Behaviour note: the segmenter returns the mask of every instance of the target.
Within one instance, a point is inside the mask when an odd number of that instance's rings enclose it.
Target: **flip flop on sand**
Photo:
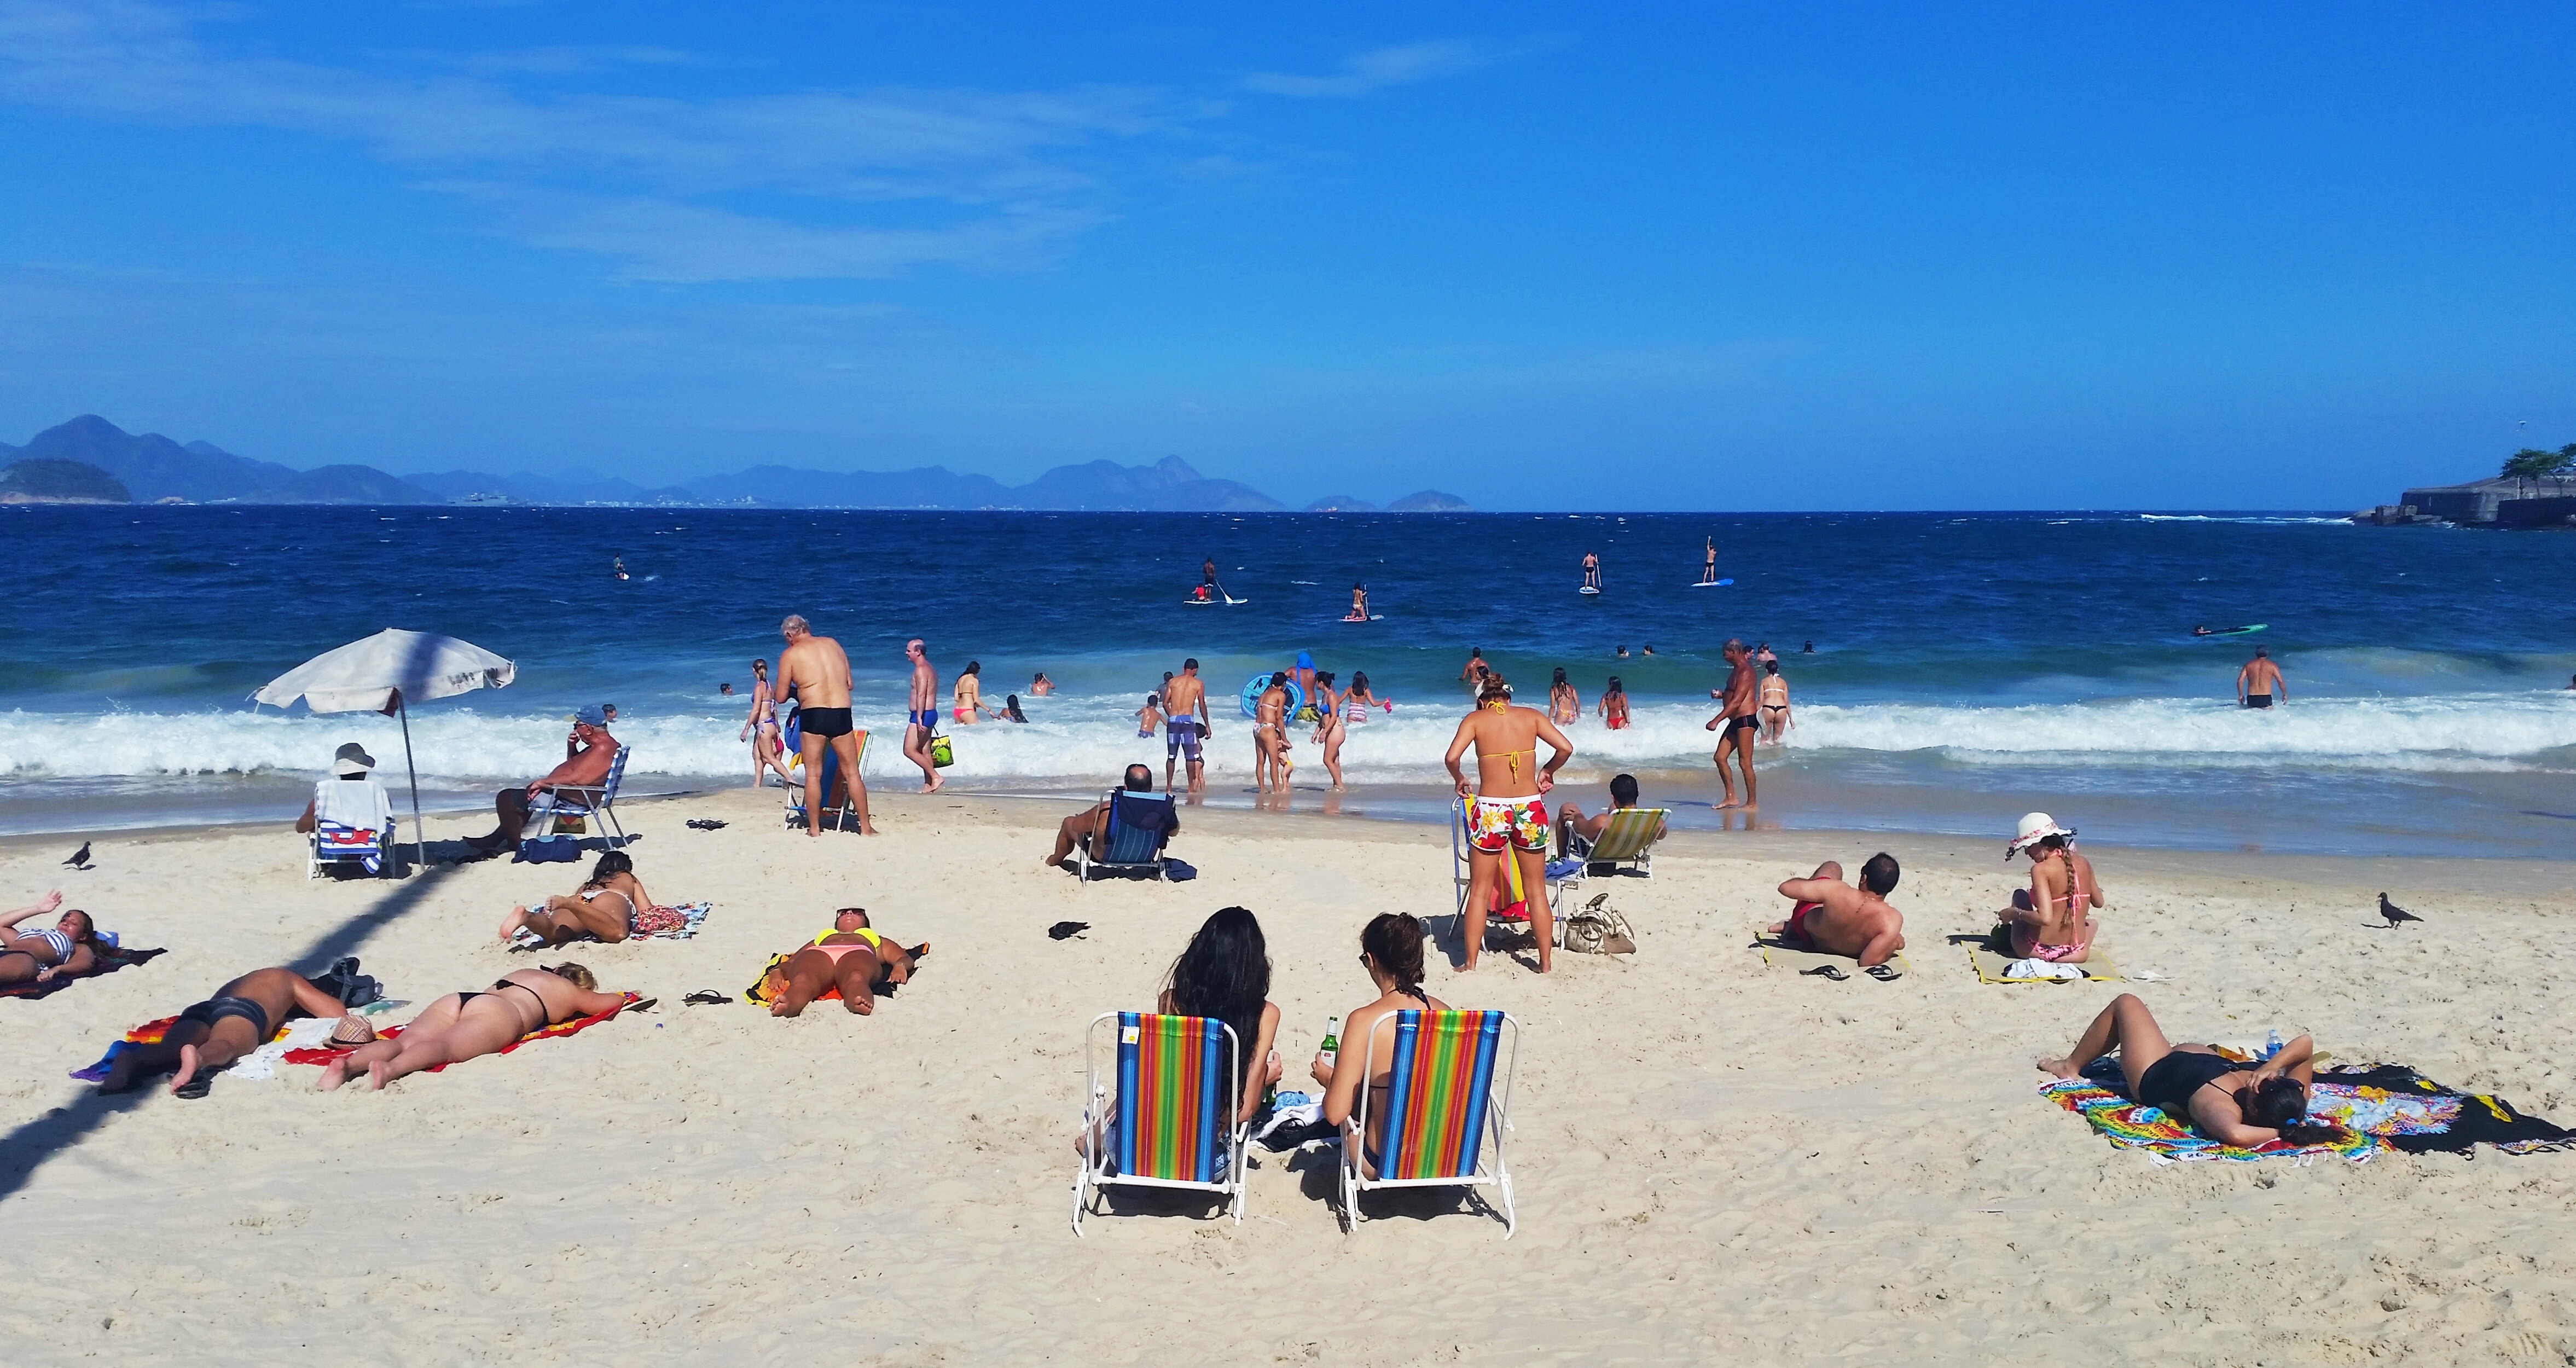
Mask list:
[[[683,999],[685,1005],[709,1005],[720,1004],[730,1001],[728,995],[712,990],[696,990],[686,995]]]
[[[1844,981],[1850,976],[1835,965],[1826,964],[1798,972],[1803,976],[1818,976],[1833,981]]]
[[[1901,978],[1902,974],[1887,964],[1883,964],[1868,966],[1862,971],[1874,979],[1883,982],[1894,982]]]

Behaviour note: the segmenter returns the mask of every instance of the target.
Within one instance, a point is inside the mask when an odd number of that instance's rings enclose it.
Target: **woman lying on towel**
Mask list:
[[[499,1052],[530,1032],[607,1011],[622,1004],[624,995],[597,991],[595,977],[582,965],[567,963],[544,968],[514,970],[486,989],[453,993],[434,1000],[393,1039],[375,1040],[325,1066],[319,1089],[336,1090],[357,1070],[365,1070],[371,1090],[411,1073]]]
[[[908,982],[917,956],[928,951],[927,944],[910,951],[873,930],[864,908],[840,908],[835,914],[834,927],[772,965],[762,982],[772,1016],[792,1017],[829,991],[837,990],[845,1009],[852,1014],[871,1014],[878,986],[895,987]]]
[[[1371,1090],[1370,1118],[1375,1132],[1365,1138],[1371,1153],[1383,1152],[1384,1093],[1392,1066],[1393,1025],[1378,1033],[1375,1028],[1398,1012],[1409,1010],[1448,1010],[1447,1004],[1427,994],[1422,985],[1426,928],[1410,914],[1388,913],[1375,917],[1363,931],[1361,961],[1380,994],[1375,1000],[1348,1013],[1342,1021],[1336,1055],[1329,1060],[1319,1053],[1312,1066],[1312,1077],[1323,1087],[1322,1120],[1339,1128],[1357,1111],[1359,1089],[1364,1081]],[[1374,1031],[1380,1041],[1374,1053],[1367,1050]],[[1370,1060],[1365,1080],[1360,1063],[1365,1054]]]
[[[517,907],[503,919],[498,936],[505,944],[523,929],[540,937],[550,946],[582,939],[621,943],[631,934],[649,934],[673,928],[682,918],[678,912],[656,906],[635,876],[631,859],[624,851],[608,851],[599,857],[591,877],[571,896],[551,896],[542,907]]]
[[[2142,1001],[2132,994],[2121,994],[2095,1018],[2067,1058],[2038,1060],[2038,1068],[2062,1079],[2076,1079],[2092,1061],[2117,1050],[2131,1100],[2158,1108],[2225,1146],[2252,1149],[2284,1136],[2297,1144],[2334,1131],[2333,1125],[2305,1125],[2309,1084],[2313,1082],[2312,1037],[2302,1034],[2260,1064],[2234,1062],[2204,1044],[2170,1044]]]
[[[97,966],[100,951],[93,920],[87,912],[76,909],[62,913],[53,927],[26,933],[16,929],[22,921],[55,912],[63,898],[57,889],[36,904],[0,916],[0,986],[29,982],[47,982],[59,976],[85,974]]]

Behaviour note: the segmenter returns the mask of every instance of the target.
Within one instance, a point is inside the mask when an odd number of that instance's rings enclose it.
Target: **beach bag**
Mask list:
[[[951,738],[945,735],[935,735],[931,738],[930,747],[934,768],[947,768],[954,764],[954,758]]]
[[[555,836],[547,838],[524,840],[520,844],[513,862],[540,863],[570,863],[578,861],[582,853],[579,841],[572,836]]]
[[[1609,893],[1597,894],[1580,909],[1566,915],[1563,921],[1562,945],[1569,952],[1595,954],[1633,954],[1637,948],[1633,930],[1622,914],[1606,906]]]

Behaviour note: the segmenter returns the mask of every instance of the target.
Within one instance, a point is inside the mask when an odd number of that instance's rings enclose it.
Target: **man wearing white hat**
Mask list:
[[[2031,860],[2031,888],[2015,893],[2012,906],[1999,913],[2010,940],[2012,957],[2070,964],[2085,962],[2098,927],[2089,910],[2103,906],[2102,893],[2090,862],[2073,848],[2075,830],[2062,827],[2044,812],[2031,812],[2019,821],[2016,838],[2007,846],[2007,860],[2027,851]]]
[[[299,833],[311,834],[321,827],[334,828],[335,834],[372,836],[375,840],[359,842],[382,852],[392,849],[394,821],[390,796],[372,772],[377,762],[356,741],[340,745],[333,759],[333,777],[316,782],[313,797],[295,825]],[[381,853],[358,857],[369,874],[381,872]]]

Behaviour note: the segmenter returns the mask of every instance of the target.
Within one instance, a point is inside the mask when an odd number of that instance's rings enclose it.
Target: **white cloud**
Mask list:
[[[423,182],[504,205],[503,226],[529,242],[609,256],[633,276],[674,280],[767,279],[884,274],[927,262],[1005,266],[1043,260],[1051,244],[1109,217],[1109,188],[1081,162],[1102,145],[1172,134],[1207,113],[1147,90],[1091,86],[1051,92],[888,89],[807,92],[714,99],[567,94],[537,98],[449,65],[436,74],[399,76],[232,54],[207,41],[178,12],[130,0],[78,5],[57,0],[0,0],[0,100],[137,120],[279,128],[364,142],[387,160],[441,173]],[[559,49],[494,59],[520,76],[586,62],[671,63],[686,55],[640,49]],[[870,211],[898,221],[877,226],[857,220]],[[668,241],[636,226],[648,223],[678,235]]]
[[[1429,41],[1368,50],[1345,59],[1336,73],[1322,76],[1258,72],[1243,78],[1243,88],[1262,93],[1299,98],[1357,98],[1384,89],[1483,67],[1516,54],[1462,41]]]

